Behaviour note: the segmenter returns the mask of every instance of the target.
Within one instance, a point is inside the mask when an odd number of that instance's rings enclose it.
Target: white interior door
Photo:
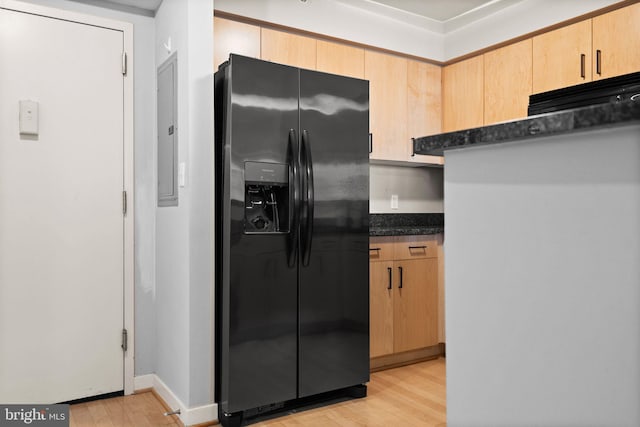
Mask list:
[[[123,390],[123,352],[120,346],[123,323],[123,221],[122,203],[123,179],[123,81],[122,68],[123,32],[119,31],[0,8],[0,403],[52,403]],[[37,101],[39,108],[39,136],[20,135],[19,120],[19,100]]]

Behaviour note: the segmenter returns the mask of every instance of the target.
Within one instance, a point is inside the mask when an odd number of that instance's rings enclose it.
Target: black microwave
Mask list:
[[[590,82],[569,87],[531,95],[529,99],[528,116],[582,107],[591,105],[632,100],[640,102],[640,72]]]

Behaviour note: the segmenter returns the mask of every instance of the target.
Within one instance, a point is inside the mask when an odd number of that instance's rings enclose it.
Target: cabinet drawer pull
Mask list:
[[[400,276],[399,279],[399,289],[403,288],[403,267],[398,267]]]
[[[388,284],[387,289],[390,290],[392,289],[392,268],[390,267],[387,268],[388,272]]]
[[[423,245],[421,246],[408,246],[409,250],[416,249],[427,249],[428,246],[427,245]]]
[[[368,250],[373,251],[379,251],[382,249],[379,247],[375,247],[377,248],[371,248]]]
[[[586,74],[585,68],[586,56],[585,54],[581,54],[580,56],[581,64],[581,78],[585,79],[586,75],[585,72]]]

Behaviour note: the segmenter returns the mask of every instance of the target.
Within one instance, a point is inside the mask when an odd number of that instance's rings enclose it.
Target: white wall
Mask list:
[[[446,152],[445,184],[446,240],[445,254],[447,363],[447,426],[640,426],[640,239],[640,125],[633,126],[544,138],[534,141],[457,150]]]
[[[156,209],[156,313],[157,335],[156,358],[156,374],[176,395],[183,402],[187,402],[189,394],[189,355],[187,350],[189,345],[189,228],[190,179],[187,186],[179,189],[179,205],[175,207],[161,207]],[[156,39],[154,43],[157,69],[171,53],[177,52],[177,118],[178,162],[189,163],[189,132],[188,117],[189,111],[188,40],[187,32],[188,22],[187,11],[188,3],[177,0],[168,0],[163,2],[156,15]],[[169,42],[171,37],[171,52],[167,51],[162,44]],[[191,169],[187,168],[187,177]]]
[[[379,165],[370,165],[370,213],[443,213],[443,169],[432,167],[410,167]],[[398,209],[391,209],[390,205],[391,195],[398,195]]]
[[[157,338],[157,375],[187,407],[211,403],[213,399],[212,372],[213,345],[212,340],[212,271],[213,267],[212,230],[212,199],[213,83],[213,0],[164,0],[156,15],[156,66],[160,66],[174,50],[178,56],[178,87],[177,91],[179,162],[186,165],[186,186],[179,188],[179,206],[157,208],[156,236]],[[163,46],[170,40],[171,53]]]
[[[213,161],[214,134],[213,59],[213,0],[190,0],[188,12],[189,62],[189,129],[190,171],[189,175],[192,195],[191,203],[189,231],[190,245],[190,277],[191,281],[189,315],[190,327],[190,370],[189,374],[190,382],[189,406],[197,406],[212,403],[214,398],[213,365],[214,350],[213,327],[214,318],[213,283],[214,258],[213,239],[213,202],[214,184]]]
[[[156,197],[154,152],[156,136],[155,125],[155,53],[150,47],[155,43],[155,31],[153,18],[123,12],[65,0],[22,0],[30,3],[133,23],[134,27],[134,52],[132,56],[135,70],[134,81],[134,128],[135,210],[135,346],[135,374],[140,375],[155,372],[155,341],[156,337],[155,314],[155,204]]]

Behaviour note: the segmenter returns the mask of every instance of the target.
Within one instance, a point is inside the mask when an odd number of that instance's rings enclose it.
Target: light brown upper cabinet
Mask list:
[[[255,58],[260,58],[260,27],[235,21],[214,17],[214,70],[217,70],[218,66],[229,58],[230,53],[233,53]]]
[[[266,28],[261,28],[261,59],[282,64],[308,69],[316,70],[316,40],[312,38]]]
[[[525,117],[526,118],[529,100],[529,96],[532,92],[532,40],[529,39],[488,52],[484,54],[484,125]]]
[[[321,40],[317,40],[317,65],[316,69],[319,71],[351,77],[364,79],[364,49],[350,46],[343,44],[335,43]]]
[[[370,80],[370,130],[372,134],[372,151],[370,155],[371,159],[407,161],[409,156],[410,141],[407,136],[407,59],[391,55],[365,50],[365,79]]]
[[[443,131],[447,132],[482,126],[484,122],[484,77],[483,54],[445,67],[443,73],[443,90],[442,97],[443,119]]]
[[[593,51],[594,59],[593,80],[640,71],[640,2],[630,6],[610,12],[600,16],[593,18]]]
[[[533,37],[533,93],[538,93],[592,81],[591,67],[592,60],[591,51],[591,20],[587,20]]]
[[[441,133],[442,127],[441,90],[442,86],[441,67],[418,61],[408,60],[407,65],[407,130],[409,139]],[[443,164],[443,157],[436,156],[410,155],[408,160],[414,162]],[[409,145],[409,155],[413,149]]]

